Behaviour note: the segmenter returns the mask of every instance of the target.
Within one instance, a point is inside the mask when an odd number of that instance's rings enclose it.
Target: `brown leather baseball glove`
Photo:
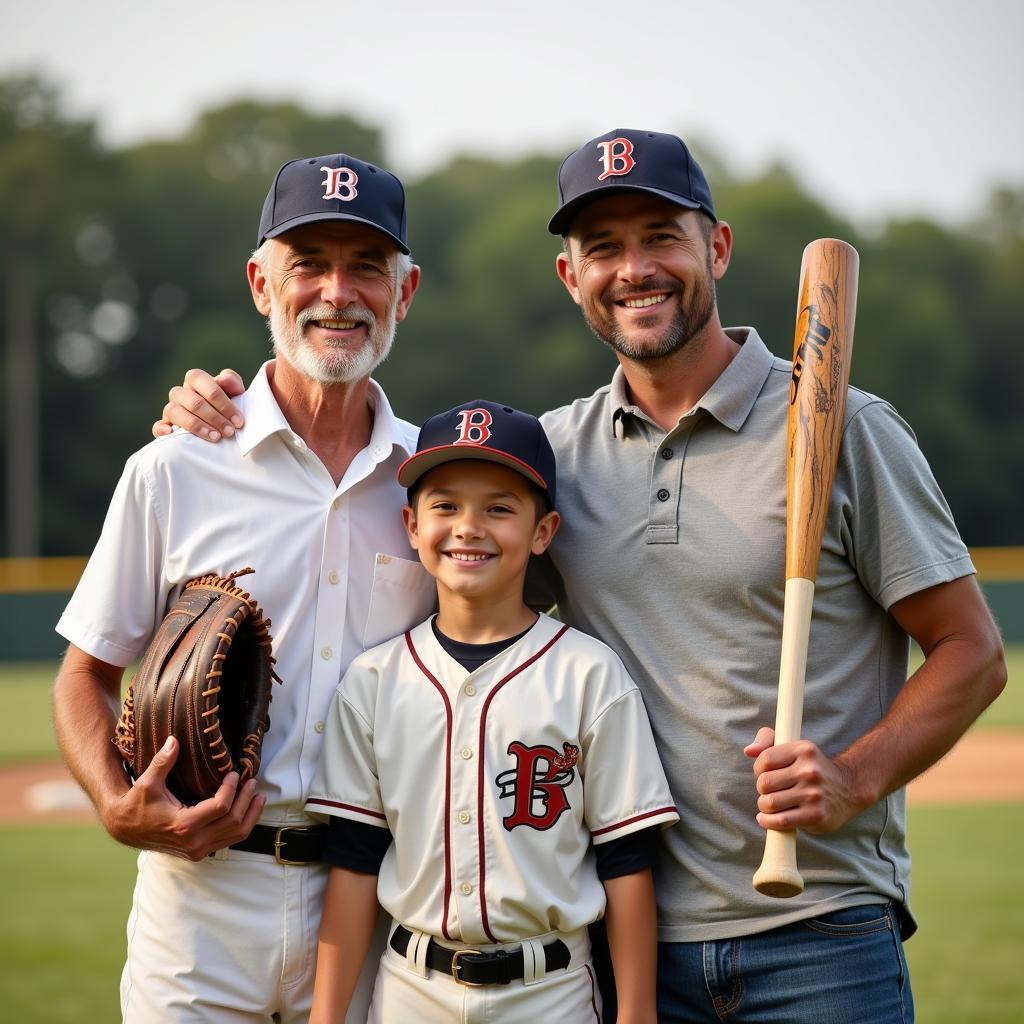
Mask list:
[[[278,680],[271,651],[270,622],[249,594],[234,585],[237,577],[255,571],[249,567],[225,577],[211,574],[189,581],[157,630],[130,685],[113,740],[134,779],[143,772],[171,734],[181,746],[168,780],[168,789],[187,805],[213,796],[228,772],[237,771],[243,781],[258,774],[263,737],[268,728],[272,681]]]

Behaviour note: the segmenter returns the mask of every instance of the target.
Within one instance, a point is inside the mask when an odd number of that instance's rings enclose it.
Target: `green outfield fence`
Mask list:
[[[0,661],[29,661],[59,656],[67,644],[52,630],[84,568],[86,559],[78,557],[27,559],[0,559]],[[1024,643],[1024,547],[973,548],[971,553],[978,571],[979,579],[1007,643]]]

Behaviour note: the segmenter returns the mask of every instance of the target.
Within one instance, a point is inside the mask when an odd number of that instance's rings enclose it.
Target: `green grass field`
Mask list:
[[[115,844],[95,825],[0,826],[0,878],[4,878],[4,926],[0,932],[0,989],[6,996],[5,1017],[23,1024],[90,1024],[117,1020],[117,985],[125,948],[124,929],[133,886],[135,852]],[[929,1024],[1017,1024],[1024,1004],[1024,978],[1019,957],[1024,947],[1024,881],[1014,840],[1024,834],[1023,804],[912,808],[908,820],[915,867],[913,905],[922,929],[906,946],[913,974],[918,1021]],[[45,758],[55,753],[50,717],[49,688],[56,665],[0,665],[0,763]],[[1005,693],[975,728],[1024,728],[1024,645],[1010,650],[1010,682]]]

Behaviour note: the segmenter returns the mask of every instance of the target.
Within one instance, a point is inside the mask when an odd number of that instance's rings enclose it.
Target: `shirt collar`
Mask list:
[[[283,432],[294,435],[275,398],[269,381],[269,369],[274,365],[272,360],[262,365],[245,393],[237,401],[244,418],[244,426],[235,432],[242,455],[247,455],[270,436]],[[412,454],[413,448],[394,413],[382,388],[371,378],[367,394],[370,407],[373,412],[373,425],[367,448],[376,463],[380,463],[387,459],[396,446],[405,457]]]
[[[739,352],[698,402],[696,407],[705,410],[734,432],[740,430],[750,412],[775,360],[753,327],[726,328],[726,334],[741,346]],[[615,437],[618,422],[626,415],[642,416],[646,415],[630,400],[624,370],[619,366],[613,375],[609,395],[609,406],[611,433]]]

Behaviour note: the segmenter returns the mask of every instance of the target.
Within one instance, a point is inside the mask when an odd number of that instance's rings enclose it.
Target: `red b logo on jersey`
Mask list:
[[[627,174],[632,170],[636,163],[633,157],[633,143],[627,138],[620,137],[615,139],[598,143],[598,148],[602,151],[599,159],[604,168],[597,180],[601,181],[610,176],[622,176]]]
[[[579,747],[564,742],[561,754],[552,747],[543,745],[529,747],[516,740],[508,746],[508,753],[516,757],[516,767],[500,773],[495,779],[501,798],[514,797],[513,813],[503,818],[503,827],[510,832],[517,826],[524,825],[540,830],[550,829],[570,806],[565,790],[575,780],[575,766],[579,757]]]
[[[335,168],[324,166],[319,169],[327,174],[323,183],[325,190],[323,199],[335,199],[343,201],[351,201],[357,197],[358,191],[355,187],[358,181],[358,174],[353,170],[347,167]]]
[[[492,417],[489,411],[483,408],[464,410],[459,413],[459,436],[453,443],[457,445],[484,445],[491,436],[490,427],[493,421]]]

